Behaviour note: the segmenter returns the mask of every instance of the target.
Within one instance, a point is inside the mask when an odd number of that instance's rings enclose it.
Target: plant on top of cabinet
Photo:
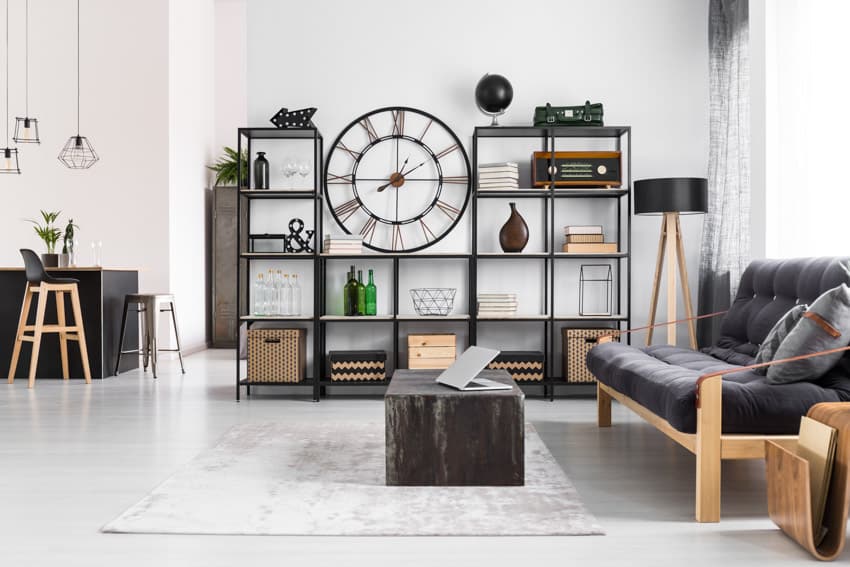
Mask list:
[[[238,185],[247,186],[248,164],[248,160],[247,151],[243,151],[240,157],[238,152],[230,147],[225,146],[223,154],[216,163],[207,167],[216,173],[214,184],[218,186],[233,186]],[[240,162],[241,160],[242,183],[238,183]]]

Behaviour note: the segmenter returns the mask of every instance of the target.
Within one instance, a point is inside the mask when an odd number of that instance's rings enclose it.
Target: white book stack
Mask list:
[[[325,235],[323,243],[323,252],[326,254],[338,254],[343,255],[358,254],[362,254],[362,235]]]
[[[519,173],[518,164],[514,162],[503,162],[499,163],[481,164],[478,168],[479,190],[489,191],[494,190],[504,190],[517,189],[519,186]]]
[[[516,293],[479,293],[477,297],[479,317],[490,318],[512,317],[516,315],[518,305]]]

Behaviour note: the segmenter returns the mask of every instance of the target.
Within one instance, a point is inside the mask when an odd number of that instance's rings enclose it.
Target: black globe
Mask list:
[[[486,74],[478,83],[475,90],[475,98],[478,106],[483,112],[494,114],[502,113],[511,104],[513,97],[513,89],[511,84],[504,76],[496,74]]]

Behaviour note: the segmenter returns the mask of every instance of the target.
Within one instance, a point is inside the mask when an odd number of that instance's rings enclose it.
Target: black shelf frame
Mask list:
[[[240,189],[237,210],[239,222],[238,255],[240,265],[237,290],[247,285],[245,306],[240,303],[238,322],[277,321],[307,324],[313,333],[313,365],[310,377],[299,383],[265,383],[251,382],[241,377],[237,350],[237,402],[243,385],[249,396],[251,386],[313,387],[313,401],[320,401],[328,386],[339,387],[387,386],[390,380],[372,381],[331,381],[326,363],[328,325],[373,324],[392,331],[392,352],[387,361],[388,368],[399,369],[399,329],[402,324],[439,324],[466,325],[469,345],[478,345],[479,326],[521,322],[540,325],[545,360],[544,381],[519,383],[520,387],[542,387],[544,397],[554,398],[556,387],[569,386],[575,392],[589,390],[586,383],[568,383],[565,376],[555,376],[555,356],[561,351],[555,346],[557,325],[565,323],[594,323],[614,329],[629,327],[631,320],[631,177],[631,128],[627,126],[586,127],[483,126],[475,128],[472,138],[471,166],[474,183],[470,209],[471,219],[470,239],[466,248],[472,252],[428,253],[384,253],[365,251],[361,254],[326,254],[322,252],[324,154],[321,133],[311,129],[239,128],[238,152],[246,147],[251,157],[251,141],[261,139],[313,139],[315,154],[314,191],[276,189],[264,190]],[[605,138],[615,140],[616,149],[622,151],[626,173],[620,188],[584,188],[524,189],[497,191],[478,191],[478,152],[480,139],[527,138],[539,139],[542,151],[555,151],[557,139]],[[429,260],[464,260],[467,268],[468,313],[442,318],[425,318],[399,312],[399,281],[402,261]],[[543,304],[547,313],[540,315],[519,315],[507,318],[482,317],[477,313],[478,267],[480,262],[510,262],[517,260],[529,260],[543,263]],[[392,312],[374,318],[364,317],[349,318],[327,314],[325,282],[331,261],[355,262],[364,260],[381,260],[390,262],[392,275]],[[251,260],[292,260],[313,262],[313,316],[296,317],[252,316],[248,313],[250,303],[250,264]],[[250,231],[250,205],[256,199],[312,199],[314,207],[314,253],[249,253],[242,248]],[[478,199],[541,199],[543,204],[542,220],[545,250],[541,252],[517,253],[480,252],[478,248]],[[556,251],[555,216],[555,200],[569,198],[615,200],[617,211],[617,240],[621,248],[616,254],[568,254]],[[585,316],[555,313],[556,262],[584,259],[609,260],[615,262],[616,292],[612,316]]]
[[[307,326],[308,334],[312,332],[313,360],[313,372],[300,382],[255,382],[242,377],[238,340],[236,348],[236,402],[240,401],[242,387],[245,387],[246,395],[251,396],[251,386],[301,388],[310,387],[313,401],[319,401],[320,381],[315,377],[320,376],[322,354],[319,349],[318,292],[322,285],[318,277],[323,214],[321,180],[324,173],[323,160],[324,151],[322,134],[316,128],[290,128],[284,129],[260,127],[238,129],[237,154],[245,150],[248,156],[248,172],[243,172],[243,163],[239,160],[238,179],[248,178],[249,187],[240,187],[237,205],[237,330],[244,322],[249,329],[253,323],[264,321],[289,322]],[[310,262],[314,277],[313,288],[313,315],[288,317],[282,316],[255,316],[251,314],[251,262],[255,260],[294,260],[300,262]],[[249,252],[251,241],[251,206],[254,200],[281,200],[295,199],[312,201],[312,220],[315,231],[313,239],[314,253]],[[258,140],[301,140],[313,142],[313,190],[259,189],[251,189],[251,166],[253,143]]]
[[[629,328],[631,320],[631,290],[632,202],[631,126],[592,127],[554,126],[484,126],[475,128],[472,139],[471,163],[473,179],[472,220],[472,268],[470,274],[470,302],[476,301],[478,286],[478,262],[483,261],[498,261],[509,259],[542,260],[544,276],[543,298],[546,314],[542,317],[524,319],[520,316],[502,319],[474,317],[469,344],[478,344],[478,326],[482,324],[496,324],[519,321],[543,323],[544,365],[543,396],[554,400],[555,388],[565,386],[578,390],[587,389],[587,384],[567,382],[566,368],[562,369],[562,376],[555,376],[556,355],[563,357],[563,349],[557,349],[556,324],[571,323],[594,323],[614,329]],[[611,139],[624,162],[625,170],[621,187],[603,188],[569,188],[555,187],[550,173],[549,188],[522,188],[514,190],[478,190],[479,144],[481,140],[510,139],[517,138],[538,139],[541,143],[541,151],[556,152],[557,141],[564,139]],[[478,250],[478,227],[479,199],[543,199],[544,252],[510,254],[483,253]],[[601,199],[614,200],[616,205],[618,253],[588,254],[556,252],[555,215],[555,199]],[[555,314],[556,262],[583,259],[613,260],[616,282],[612,316],[581,316],[577,314]]]

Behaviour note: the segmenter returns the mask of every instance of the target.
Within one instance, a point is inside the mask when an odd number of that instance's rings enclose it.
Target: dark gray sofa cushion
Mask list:
[[[588,356],[588,365],[597,380],[624,394],[666,420],[676,429],[686,433],[696,433],[696,382],[700,375],[736,366],[716,359],[706,354],[681,347],[659,345],[643,348],[630,347],[617,341],[594,346]],[[722,429],[724,433],[777,434],[794,434],[798,431],[800,418],[814,403],[832,401],[850,401],[850,383],[846,369],[837,367],[817,381],[780,385],[768,385],[764,376],[748,370],[724,377],[722,389],[723,402]]]
[[[601,344],[590,350],[587,361],[591,371],[599,381],[628,396],[668,421],[679,431],[694,433],[696,429],[695,391],[697,379],[700,375],[720,369],[751,364],[760,344],[777,321],[797,303],[810,304],[825,291],[844,283],[846,275],[841,264],[848,258],[816,258],[812,259],[754,260],[742,276],[737,295],[721,326],[721,336],[717,343],[700,353],[683,348],[659,345],[643,349],[619,343]],[[723,429],[724,433],[792,434],[798,431],[800,418],[815,403],[826,401],[850,401],[850,365],[846,356],[828,373],[816,381],[782,385],[768,385],[764,376],[750,370],[725,377],[723,381]]]

